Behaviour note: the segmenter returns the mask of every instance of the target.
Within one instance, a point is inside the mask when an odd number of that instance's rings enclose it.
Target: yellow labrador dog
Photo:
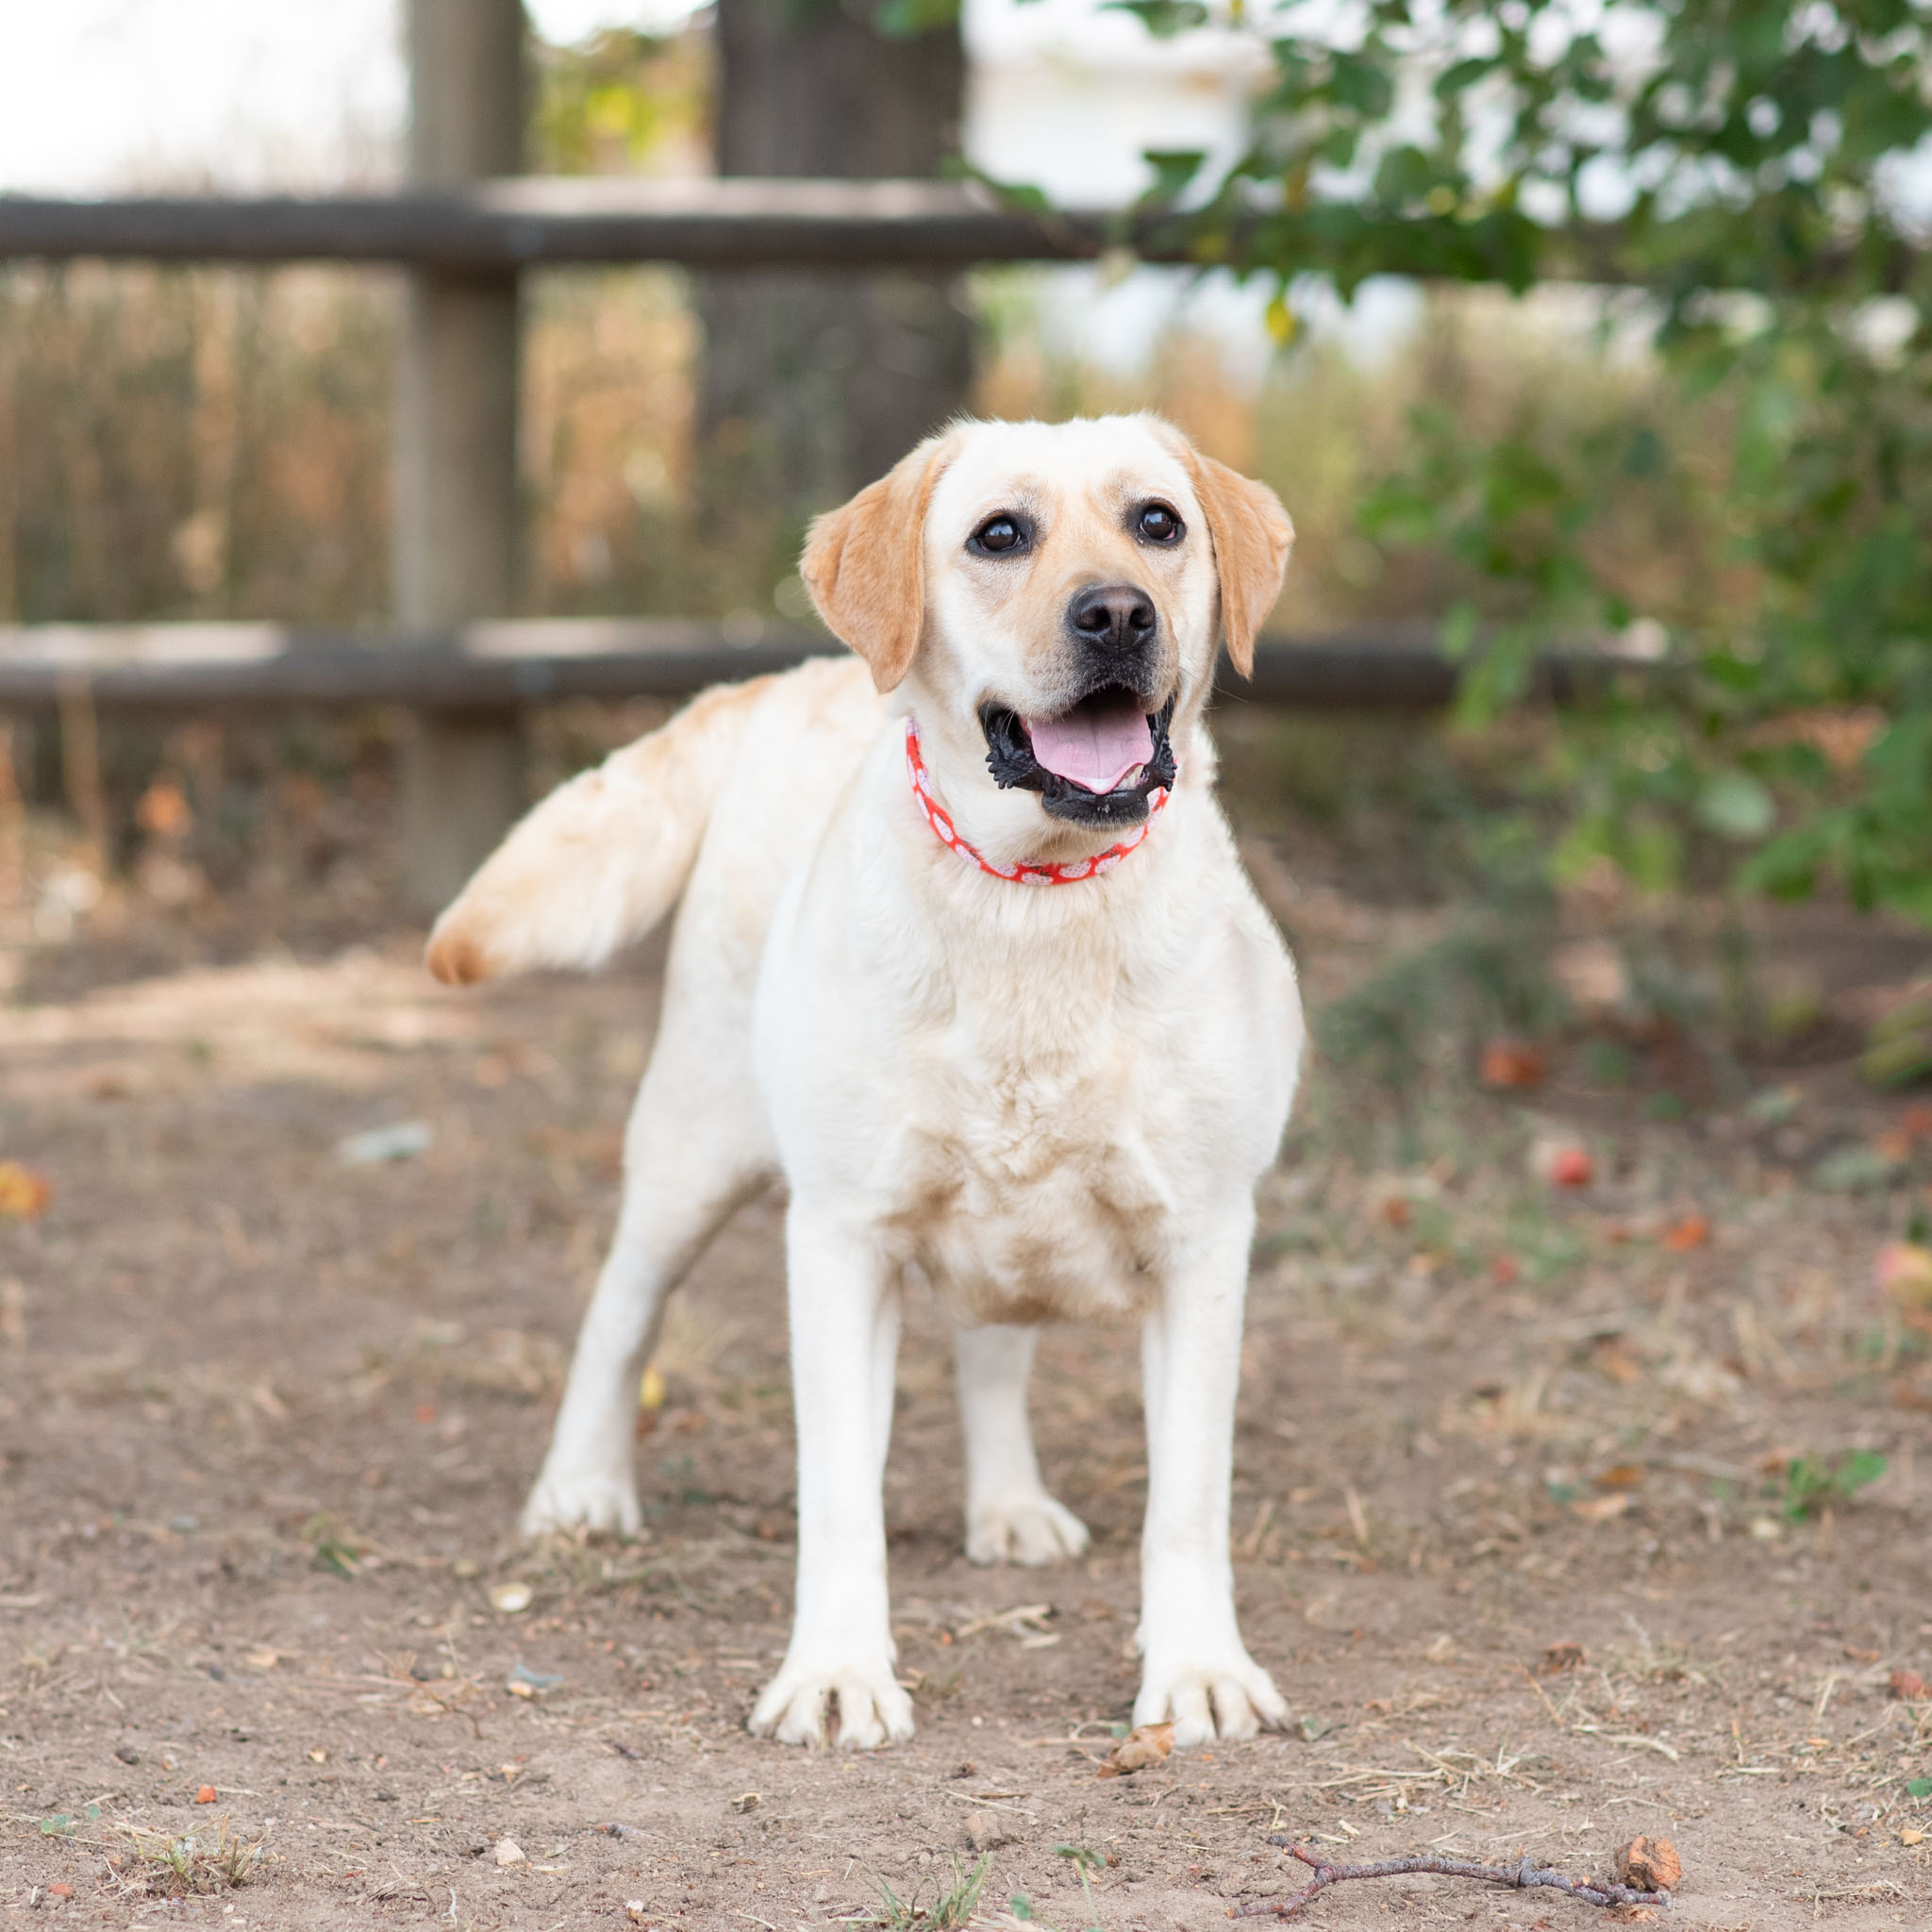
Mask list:
[[[656,1047],[628,1126],[621,1223],[580,1336],[554,1440],[523,1517],[524,1529],[638,1527],[630,1446],[636,1377],[670,1291],[736,1204],[783,1175],[798,1454],[799,1572],[791,1643],[750,1718],[758,1733],[862,1749],[912,1736],[912,1707],[894,1673],[882,1500],[904,1279],[916,1270],[956,1322],[970,1557],[1038,1564],[1081,1554],[1089,1533],[1041,1485],[1025,1408],[1037,1324],[1121,1315],[1141,1321],[1149,1463],[1136,1724],[1172,1719],[1182,1745],[1282,1723],[1287,1707],[1238,1632],[1229,1551],[1231,1447],[1255,1186],[1274,1157],[1295,1086],[1304,1030],[1291,961],[1246,878],[1214,796],[1215,755],[1202,720],[1220,640],[1242,672],[1281,583],[1292,530],[1273,492],[1204,457],[1160,420],[1133,415],[1061,424],[968,422],[932,439],[810,532],[802,573],[824,620],[863,661],[827,661],[702,695],[662,728],[559,789],[513,831],[434,928],[428,965],[450,983],[538,966],[593,966],[658,922],[680,895]]]

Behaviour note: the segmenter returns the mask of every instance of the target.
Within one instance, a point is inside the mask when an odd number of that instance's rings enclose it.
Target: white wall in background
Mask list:
[[[6,8],[5,58],[0,60],[0,192],[92,193],[135,188],[318,188],[349,180],[367,185],[393,175],[407,98],[396,0],[58,0],[32,7],[17,1]]]

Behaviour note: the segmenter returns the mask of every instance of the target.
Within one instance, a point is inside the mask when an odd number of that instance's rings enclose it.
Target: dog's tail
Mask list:
[[[427,944],[426,963],[437,979],[458,985],[538,967],[595,968],[624,944],[643,936],[671,909],[691,873],[716,797],[750,712],[773,680],[768,677],[705,691],[663,726],[562,786],[526,814],[436,923]]]

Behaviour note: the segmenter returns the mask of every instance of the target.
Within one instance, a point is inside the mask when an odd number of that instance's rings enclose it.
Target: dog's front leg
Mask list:
[[[1041,1477],[1027,1410],[1027,1385],[1038,1337],[1037,1328],[1002,1324],[956,1329],[956,1368],[966,1458],[967,1557],[975,1563],[991,1564],[1009,1560],[1035,1566],[1081,1556],[1091,1541],[1084,1524],[1046,1491]]]
[[[1249,1657],[1236,1624],[1229,1538],[1232,1442],[1252,1214],[1219,1228],[1203,1247],[1179,1259],[1142,1331],[1143,1380],[1149,1455],[1149,1494],[1143,1532],[1141,1642],[1144,1673],[1133,1713],[1136,1725],[1173,1720],[1176,1744],[1253,1736],[1258,1724],[1282,1725],[1289,1712],[1268,1674]]]
[[[870,1231],[839,1224],[795,1197],[788,1217],[791,1344],[797,1427],[799,1557],[793,1631],[784,1664],[757,1702],[750,1728],[788,1742],[809,1744],[828,1740],[828,1706],[837,1705],[836,1742],[844,1749],[867,1749],[913,1736],[910,1700],[896,1680],[890,1623],[882,1482],[892,1412],[900,1312],[896,1278]]]

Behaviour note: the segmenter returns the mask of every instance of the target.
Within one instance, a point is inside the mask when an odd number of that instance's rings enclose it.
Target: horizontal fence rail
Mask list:
[[[101,705],[169,707],[395,703],[433,710],[499,710],[571,697],[677,697],[712,684],[787,669],[811,657],[841,654],[844,647],[824,633],[761,623],[604,619],[535,619],[484,622],[435,634],[335,631],[251,623],[0,627],[0,707],[41,706],[86,694]],[[1249,680],[1222,664],[1217,685],[1227,699],[1297,708],[1424,709],[1446,706],[1455,697],[1458,671],[1436,647],[1436,625],[1420,622],[1263,639]],[[1581,648],[1549,656],[1540,664],[1535,689],[1547,700],[1564,702],[1603,694],[1624,682],[1650,680],[1659,668]]]
[[[0,194],[0,260],[92,258],[264,264],[322,261],[384,263],[454,274],[502,275],[547,265],[663,262],[701,268],[964,268],[976,263],[1088,260],[1120,246],[1145,262],[1211,266],[1228,239],[1203,241],[1184,215],[1155,209],[1035,210],[1014,206],[971,181],[516,176],[429,190],[310,195],[57,198]],[[1698,242],[1694,216],[1639,233],[1625,222],[1575,222],[1548,232],[1538,278],[1617,285],[1671,283],[1676,259]],[[1782,279],[1792,288],[1830,289],[1861,258],[1845,245],[1831,245],[1787,263]],[[1399,218],[1384,225],[1391,272],[1468,275],[1443,266]],[[1864,265],[1880,289],[1905,291],[1924,268],[1924,251],[1899,240]],[[1246,218],[1265,226],[1265,209]]]
[[[225,262],[366,261],[455,271],[501,272],[545,265],[663,261],[708,268],[966,266],[975,263],[1091,258],[1102,253],[1124,219],[1102,212],[1035,214],[1006,208],[981,188],[958,183],[752,178],[516,177],[443,190],[315,196],[59,199],[0,195],[0,258],[101,258]],[[1186,258],[1149,224],[1134,239],[1150,260]]]

